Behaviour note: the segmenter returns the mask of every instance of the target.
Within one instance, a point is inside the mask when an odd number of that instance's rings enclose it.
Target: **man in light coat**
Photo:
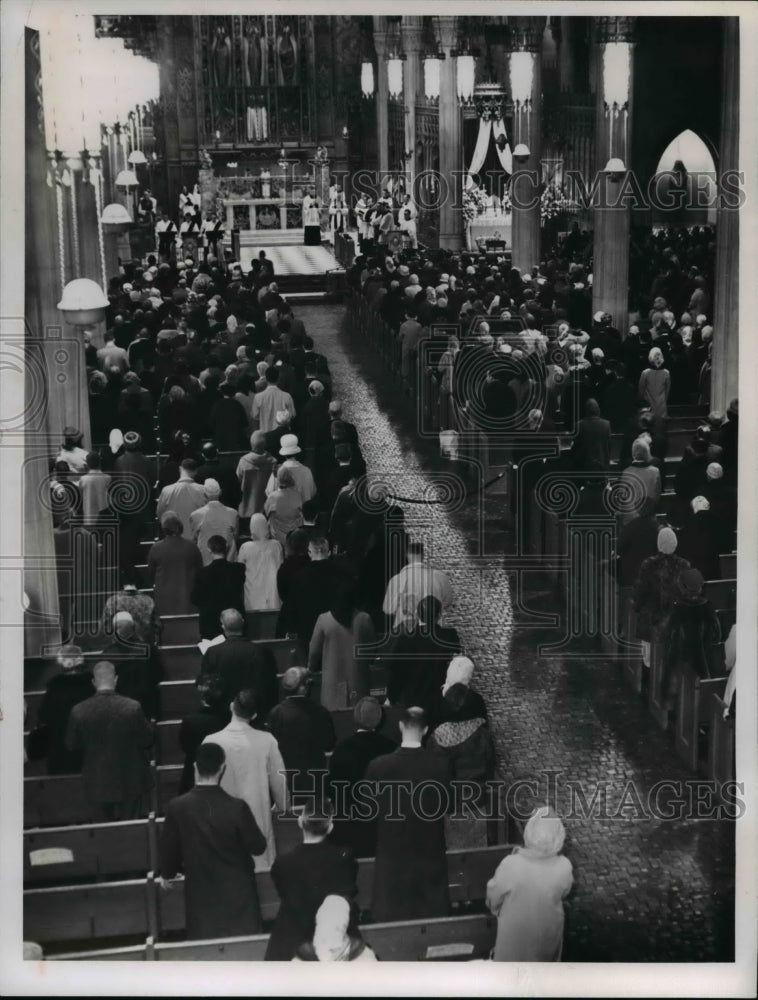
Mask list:
[[[192,513],[198,510],[206,504],[206,496],[204,488],[194,481],[197,466],[195,461],[191,459],[185,459],[180,465],[180,477],[178,481],[163,488],[159,497],[157,505],[156,516],[159,521],[166,511],[174,511],[183,525],[183,535],[190,540],[194,536],[190,520]]]
[[[223,537],[227,544],[227,560],[234,561],[237,551],[235,537],[237,522],[237,511],[220,503],[221,487],[216,479],[206,479],[203,488],[207,503],[190,514],[190,536],[200,550],[204,566],[208,566],[213,558],[208,545],[209,539],[215,535]]]
[[[398,629],[405,623],[415,621],[418,604],[425,597],[434,596],[441,602],[443,615],[453,604],[453,593],[451,584],[446,574],[424,563],[424,551],[422,542],[410,542],[408,549],[408,563],[401,571],[389,580],[383,604],[383,611],[392,617],[394,629]]]
[[[261,867],[271,867],[276,856],[276,849],[272,816],[272,801],[280,813],[287,810],[287,795],[285,765],[276,740],[271,733],[253,729],[250,724],[257,714],[257,698],[252,690],[242,690],[231,703],[232,720],[224,729],[206,737],[203,743],[216,743],[224,750],[227,766],[220,783],[222,789],[230,794],[247,802],[258,826],[266,840],[266,849],[261,858]]]

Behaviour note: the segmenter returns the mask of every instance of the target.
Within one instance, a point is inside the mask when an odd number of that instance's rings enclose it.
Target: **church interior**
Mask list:
[[[288,911],[318,897],[289,956],[392,961],[733,962],[735,954],[735,829],[744,808],[735,780],[740,189],[740,18],[720,16],[378,16],[271,13],[94,16],[62,3],[30,20],[24,32],[25,278],[23,545],[23,715],[23,939],[31,957],[60,961],[270,960]],[[419,754],[475,787],[476,814],[414,825],[391,859],[381,810],[366,855],[339,806],[299,802],[291,768],[328,775],[366,730],[391,740],[384,756],[350,761],[351,782],[379,773],[388,756]],[[213,899],[225,877],[196,873],[221,822],[194,845],[180,819],[211,773],[269,845],[248,873],[249,899]],[[329,863],[300,896],[284,879],[288,855],[320,840],[355,854],[354,889],[329,888]],[[288,768],[282,802],[249,763],[222,739],[227,769],[212,771],[207,735],[238,726]],[[240,678],[275,663],[270,705],[258,680],[228,686],[212,664],[234,640],[246,648]],[[339,946],[323,946],[326,902],[341,898],[351,910]],[[94,740],[105,691],[122,706]],[[558,837],[553,850],[532,844],[539,821]],[[214,683],[230,697],[211,706]],[[128,753],[115,739],[131,725]]]

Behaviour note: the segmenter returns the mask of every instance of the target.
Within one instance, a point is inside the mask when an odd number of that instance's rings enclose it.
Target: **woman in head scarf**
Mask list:
[[[650,666],[650,644],[661,640],[676,599],[676,582],[681,572],[689,567],[687,560],[676,554],[678,539],[672,528],[667,526],[660,529],[657,540],[658,554],[647,558],[642,564],[631,601],[637,616],[636,636],[643,644],[643,664]]]
[[[660,686],[666,697],[669,711],[674,708],[683,670],[690,669],[701,679],[714,676],[714,671],[718,668],[716,650],[722,638],[719,620],[710,602],[703,594],[704,578],[699,569],[689,568],[681,572],[676,583],[676,599],[665,634],[664,670]]]
[[[279,599],[276,583],[277,572],[283,560],[282,547],[278,541],[271,537],[269,524],[263,514],[253,514],[250,520],[250,540],[242,543],[236,560],[245,565],[246,572],[244,593],[245,611],[279,610],[281,603]]]
[[[572,864],[561,852],[565,837],[565,830],[562,822],[548,806],[537,807],[524,828],[524,847],[518,847],[501,862],[487,886],[487,906],[498,919],[497,937],[493,957],[494,961],[528,962],[560,961],[563,941],[564,919],[563,902],[573,886]]]
[[[468,702],[470,709],[473,705],[478,717],[487,719],[486,706],[481,695],[470,687],[475,669],[475,665],[471,659],[462,655],[453,657],[447,669],[445,682],[442,686],[443,706],[446,693],[456,684],[464,685],[469,690],[473,700]],[[443,713],[443,721],[447,720],[447,715]]]
[[[428,741],[428,748],[442,754],[449,761],[454,789],[456,782],[479,785],[480,791],[476,801],[483,806],[482,816],[465,810],[462,815],[445,816],[445,837],[447,849],[468,848],[487,845],[486,807],[488,791],[487,784],[495,775],[495,751],[486,716],[481,709],[483,703],[482,698],[463,683],[457,682],[446,688],[443,698],[442,717],[446,720],[434,729]]]
[[[646,368],[641,374],[638,387],[638,396],[649,403],[654,417],[662,420],[667,419],[667,402],[671,386],[671,379],[670,374],[664,366],[664,356],[659,347],[654,347],[649,352],[648,359],[650,367]]]
[[[357,931],[351,934],[351,909],[349,901],[342,896],[330,895],[324,899],[316,914],[314,935],[311,942],[306,942],[298,948],[292,961],[377,961],[375,953],[364,942]]]
[[[191,600],[191,596],[197,574],[202,568],[202,559],[198,547],[190,540],[182,537],[183,531],[182,521],[174,511],[166,511],[161,518],[161,527],[164,537],[152,546],[148,555],[148,576],[154,587],[155,610],[158,615],[190,614],[195,610]]]
[[[276,475],[277,487],[267,499],[264,505],[264,515],[269,518],[272,536],[283,546],[290,531],[303,525],[302,498],[296,487],[294,478],[291,471],[285,466],[280,466]]]
[[[369,657],[357,655],[357,646],[374,644],[376,637],[370,616],[365,612],[356,609],[354,592],[350,587],[341,588],[333,595],[330,610],[317,617],[309,648],[308,670],[321,672],[321,705],[331,711],[353,707],[361,698],[370,695]]]
[[[689,561],[690,566],[698,569],[706,580],[717,579],[720,573],[719,554],[720,535],[718,531],[718,524],[711,509],[709,501],[700,494],[691,500],[690,506],[692,512],[685,522],[679,533],[679,551],[681,556]]]

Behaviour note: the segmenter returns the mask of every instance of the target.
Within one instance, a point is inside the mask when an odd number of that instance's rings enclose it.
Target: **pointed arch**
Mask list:
[[[687,192],[684,202],[677,200],[678,208],[673,211],[653,208],[653,220],[658,223],[681,225],[716,223],[717,181],[715,160],[711,147],[695,132],[689,128],[682,131],[670,141],[659,158],[654,176],[654,184],[659,195],[685,183]],[[671,175],[680,175],[682,165],[687,176],[677,183],[671,180]]]

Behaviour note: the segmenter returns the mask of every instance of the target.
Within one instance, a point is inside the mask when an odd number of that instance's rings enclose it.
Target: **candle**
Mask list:
[[[215,135],[216,140],[220,139],[220,131],[218,130],[216,130]]]

